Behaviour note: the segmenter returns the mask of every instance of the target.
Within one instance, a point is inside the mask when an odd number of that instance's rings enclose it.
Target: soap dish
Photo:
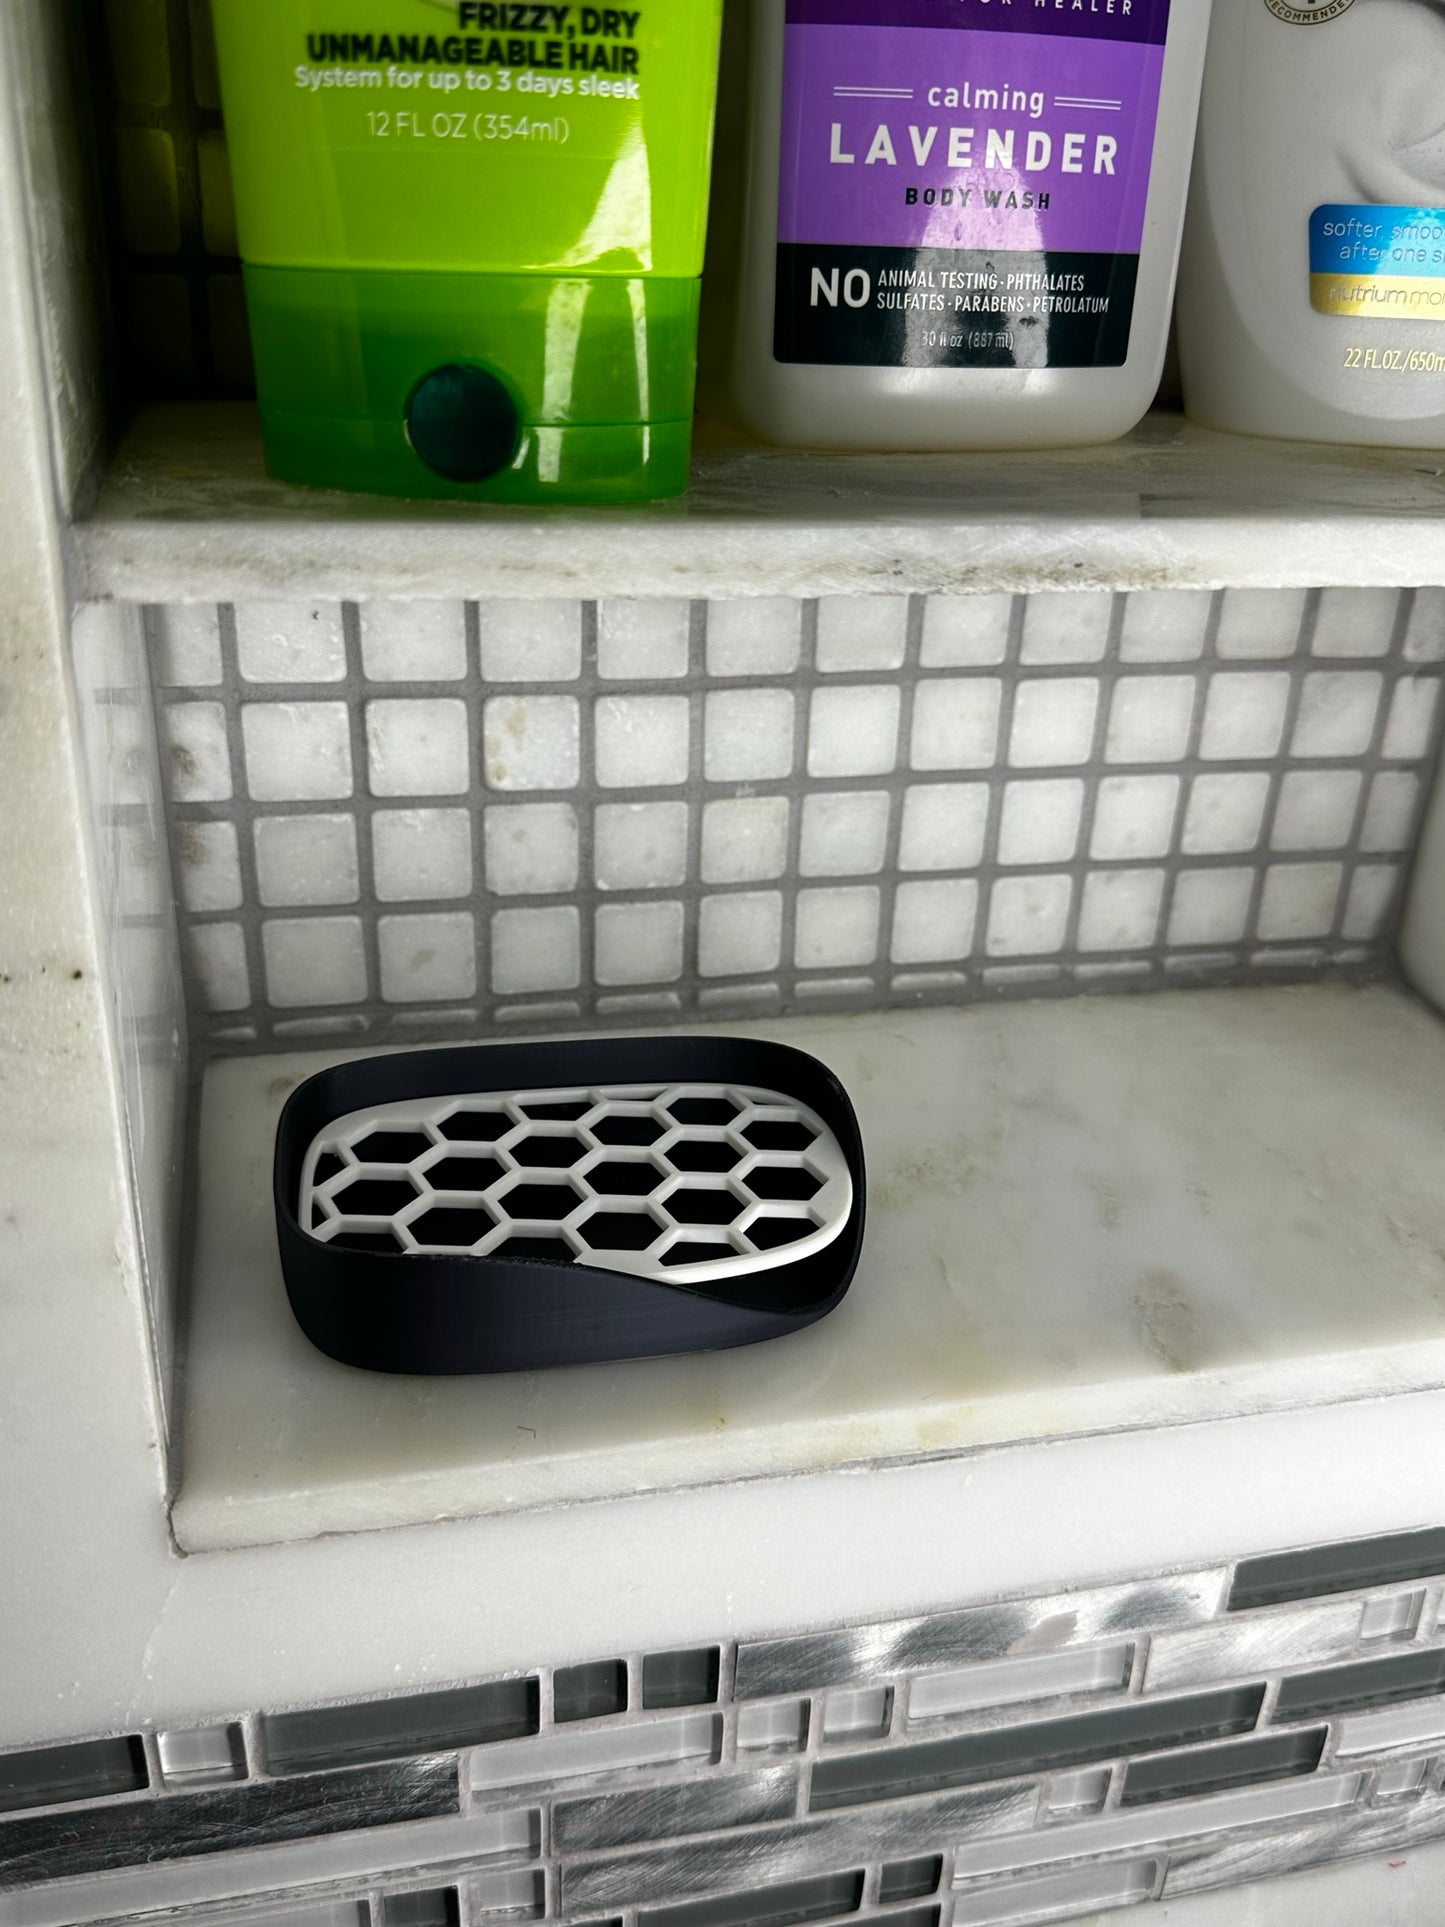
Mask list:
[[[462,1375],[707,1351],[762,1342],[812,1324],[842,1301],[859,1261],[866,1207],[864,1159],[856,1117],[843,1086],[819,1061],[791,1047],[747,1040],[668,1037],[472,1047],[389,1054],[339,1065],[307,1080],[288,1101],[278,1129],[273,1183],[284,1280],[298,1324],[318,1348],[346,1364],[384,1372]]]

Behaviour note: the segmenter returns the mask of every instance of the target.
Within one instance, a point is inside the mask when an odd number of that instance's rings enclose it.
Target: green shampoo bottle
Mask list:
[[[213,0],[268,465],[284,481],[397,495],[515,503],[639,501],[675,495],[687,487],[722,0],[636,0],[622,7],[484,0]]]

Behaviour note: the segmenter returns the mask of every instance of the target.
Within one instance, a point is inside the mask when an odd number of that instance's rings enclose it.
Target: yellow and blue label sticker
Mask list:
[[[1328,315],[1381,320],[1445,320],[1445,208],[1329,204],[1316,209],[1311,218],[1311,284],[1313,308]]]

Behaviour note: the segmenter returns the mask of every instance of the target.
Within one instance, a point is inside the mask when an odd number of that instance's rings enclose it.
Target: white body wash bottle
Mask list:
[[[786,445],[891,450],[1001,449],[1102,443],[1128,432],[1151,406],[1164,362],[1211,0],[752,0],[747,10],[749,131],[736,246],[742,260],[722,379],[729,416],[757,435]]]
[[[1181,285],[1180,336],[1186,407],[1204,425],[1269,436],[1396,446],[1445,447],[1445,0],[1222,0],[1216,9]]]

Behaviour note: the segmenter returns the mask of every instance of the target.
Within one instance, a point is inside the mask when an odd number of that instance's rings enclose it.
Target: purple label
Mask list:
[[[789,0],[787,18],[790,24],[809,25],[891,26],[1095,38],[1113,42],[1142,41],[1162,45],[1166,39],[1171,0]]]
[[[843,366],[966,368],[1119,367],[1128,359],[1159,112],[1171,0],[787,0],[774,354],[780,362]]]
[[[1139,252],[1149,191],[1164,53],[1157,43],[1033,35],[1017,38],[957,29],[789,25],[787,44],[779,240],[785,243],[849,243],[869,246],[995,248],[1118,254]]]

